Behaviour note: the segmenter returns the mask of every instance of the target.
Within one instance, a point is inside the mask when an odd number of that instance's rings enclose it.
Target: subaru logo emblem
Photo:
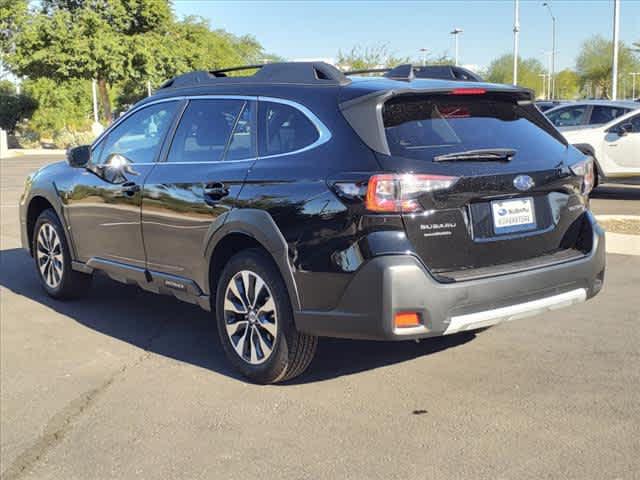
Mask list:
[[[522,191],[526,191],[532,188],[535,184],[534,180],[530,176],[526,175],[519,175],[514,179],[513,184],[518,190]]]

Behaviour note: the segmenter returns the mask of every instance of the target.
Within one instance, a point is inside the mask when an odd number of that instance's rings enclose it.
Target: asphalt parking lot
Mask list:
[[[39,287],[30,256],[19,248],[18,199],[25,175],[52,158],[23,156],[0,161],[0,470],[3,479],[215,478],[314,479],[360,478],[501,479],[640,479],[640,256],[609,255],[605,289],[596,299],[568,310],[498,326],[477,334],[465,334],[415,343],[384,343],[321,339],[318,354],[307,374],[290,384],[264,387],[247,384],[230,370],[220,350],[210,315],[198,308],[99,278],[88,299],[67,303],[50,300]],[[604,187],[593,199],[595,213],[640,215],[640,188]]]

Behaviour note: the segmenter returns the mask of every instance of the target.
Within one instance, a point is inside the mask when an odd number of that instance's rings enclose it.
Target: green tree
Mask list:
[[[338,68],[345,70],[359,70],[392,67],[405,63],[409,63],[409,58],[396,56],[393,52],[390,51],[387,45],[379,45],[366,47],[356,46],[347,52],[339,51],[338,54],[337,64]]]
[[[575,99],[579,97],[580,91],[580,79],[577,73],[569,68],[556,73],[555,84],[555,94],[556,98],[565,99]]]
[[[518,85],[534,90],[539,96],[542,88],[542,79],[540,75],[546,72],[541,62],[536,59],[524,59],[518,58]],[[513,55],[509,54],[505,54],[493,61],[489,66],[485,77],[487,81],[495,83],[511,84],[513,80]]]
[[[43,137],[52,138],[61,130],[77,131],[87,130],[90,126],[92,119],[91,81],[82,79],[59,81],[48,78],[40,78],[36,79],[28,79],[23,82],[23,91],[37,102],[38,107],[29,121],[29,129],[37,132]]]
[[[599,35],[594,35],[583,43],[576,61],[576,69],[583,87],[588,87],[591,96],[609,98],[611,90],[613,43]],[[619,48],[619,57],[618,64],[619,80],[639,68],[640,62],[636,53],[621,41]]]
[[[14,73],[34,79],[49,78],[59,82],[97,79],[102,113],[109,120],[114,99],[117,105],[125,105],[146,95],[147,80],[155,87],[165,80],[177,74],[196,69],[209,69],[260,61],[264,55],[263,49],[255,39],[248,36],[238,37],[221,30],[211,30],[208,23],[199,17],[189,17],[181,21],[177,21],[167,0],[42,0],[30,11],[26,11],[26,0],[9,0],[8,13],[3,12],[0,19],[18,15],[23,10],[27,13],[19,28],[6,33],[5,45],[15,46],[5,59]]]

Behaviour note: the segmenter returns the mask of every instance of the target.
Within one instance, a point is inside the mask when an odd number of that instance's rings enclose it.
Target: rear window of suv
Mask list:
[[[540,152],[542,155],[548,148],[565,146],[555,135],[540,112],[532,105],[519,105],[512,101],[492,97],[440,95],[423,96],[399,96],[385,103],[383,110],[383,118],[386,137],[391,155],[423,160],[431,160],[438,155],[474,149],[505,148]]]

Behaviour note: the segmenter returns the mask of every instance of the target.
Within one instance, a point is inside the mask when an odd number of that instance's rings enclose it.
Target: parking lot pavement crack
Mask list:
[[[30,470],[47,451],[60,442],[71,428],[73,420],[82,414],[109,386],[114,381],[115,377],[123,371],[123,368],[98,387],[85,392],[53,416],[45,426],[42,434],[35,442],[35,443],[22,452],[1,475],[2,480],[15,480],[20,478]]]
[[[149,350],[155,340],[163,334],[165,324],[162,324],[154,334],[150,336],[145,348],[145,353],[132,363],[124,365],[99,386],[83,393],[54,415],[45,426],[42,434],[32,445],[22,452],[0,476],[0,480],[18,480],[28,473],[48,451],[61,442],[67,433],[71,430],[74,420],[81,416],[108,388],[115,380],[129,369],[137,366],[146,360],[152,354]]]

